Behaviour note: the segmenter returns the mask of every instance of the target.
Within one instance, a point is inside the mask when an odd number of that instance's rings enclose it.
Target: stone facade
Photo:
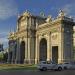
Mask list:
[[[75,62],[75,27],[72,29],[74,30],[73,35],[73,50],[74,60]]]
[[[27,11],[22,14],[22,15],[18,17],[17,26],[16,32],[12,32],[10,33],[8,38],[9,40],[9,47],[8,62],[13,63],[20,63],[24,64],[22,63],[31,64],[36,64],[40,61],[44,61],[48,60],[48,61],[52,60],[56,62],[56,63],[60,63],[72,61],[74,60],[73,57],[73,27],[75,23],[74,23],[73,19],[66,16],[65,15],[63,11],[60,11],[56,19],[54,20],[52,20],[51,16],[46,17],[44,16],[35,16],[30,13],[30,12]]]

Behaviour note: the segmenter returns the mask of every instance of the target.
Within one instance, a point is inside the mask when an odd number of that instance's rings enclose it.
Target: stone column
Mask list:
[[[48,34],[47,46],[47,61],[50,61],[51,59],[51,34],[52,33]]]
[[[36,44],[35,55],[35,63],[36,65],[39,61],[39,39],[37,35],[36,37]]]
[[[29,64],[30,64],[30,39],[29,37],[27,41],[26,39],[26,44],[25,55],[24,63]]]
[[[15,57],[14,59],[15,53],[15,46],[13,42],[12,51],[12,63],[15,63]]]
[[[31,51],[31,47],[29,46],[33,43],[30,43],[31,39],[29,37],[28,40],[28,56],[27,60],[28,58],[28,63],[31,64],[31,55],[30,57]]]
[[[29,21],[29,17],[25,18],[27,19],[27,25],[26,30],[27,28],[26,35],[26,47],[25,54],[25,58],[24,62],[27,64],[28,64],[28,55],[29,43],[29,24],[30,26]]]
[[[70,61],[73,62],[74,62],[74,49],[73,40],[74,42],[73,37],[74,39],[73,34],[73,26],[71,29],[71,50],[70,51],[71,55],[70,58],[71,56]]]
[[[64,53],[64,29],[60,27],[59,31],[58,32],[58,46],[59,44],[58,51],[58,63],[63,63],[64,61],[64,56],[65,58]]]
[[[35,39],[36,38],[32,37],[30,39],[30,63],[33,64],[35,63]]]
[[[27,36],[26,38],[25,47],[25,56],[24,63],[27,64],[28,64],[28,44],[29,40]]]
[[[15,40],[13,44],[12,55],[12,63],[15,63],[16,58],[16,54],[17,48],[16,49],[17,45]]]
[[[17,41],[17,47],[16,54],[16,58],[15,63],[19,64],[20,62],[20,43],[18,38]]]
[[[58,45],[59,43],[58,47],[59,45],[58,50],[58,63],[62,63],[64,59],[63,58],[63,49],[64,51],[63,47],[64,49],[63,44],[63,34],[60,30],[60,32],[58,32]]]

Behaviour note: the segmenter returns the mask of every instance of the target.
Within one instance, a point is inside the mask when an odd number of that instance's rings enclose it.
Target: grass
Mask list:
[[[36,70],[36,68],[37,70],[36,65],[31,65],[19,64],[0,64],[0,70],[7,70],[5,71],[14,70],[12,71],[17,70]]]

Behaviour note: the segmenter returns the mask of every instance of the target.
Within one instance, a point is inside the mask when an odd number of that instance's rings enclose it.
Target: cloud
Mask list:
[[[4,47],[4,48],[8,47],[8,34],[9,32],[8,31],[2,32],[4,31],[0,31],[0,43],[2,43]]]
[[[71,8],[72,6],[68,4],[69,5],[65,5],[63,8],[63,10],[66,12],[64,13],[70,14],[71,12]]]
[[[4,20],[9,18],[15,15],[17,15],[18,11],[17,6],[15,2],[15,0],[0,0],[0,20]]]
[[[8,32],[0,32],[0,38],[4,38],[4,37],[8,36]]]
[[[8,47],[8,40],[5,36],[4,38],[0,38],[0,43],[2,43],[4,48]]]
[[[6,42],[7,40],[5,40],[6,39],[8,38],[8,32],[3,32],[2,33],[0,32],[0,42],[4,42],[5,41]],[[3,40],[4,39],[4,40]]]
[[[75,15],[75,4],[71,3],[73,4],[68,4],[66,5],[62,8],[65,13],[72,16],[74,19]]]
[[[8,42],[8,39],[4,38],[0,38],[0,43],[4,43],[3,44]]]
[[[5,36],[4,38],[0,38],[0,43],[2,43],[4,48],[8,47],[8,40]]]
[[[68,4],[66,5],[62,8],[65,13],[70,16],[74,19],[74,23],[75,21],[75,4],[71,3],[73,4]],[[72,28],[75,29],[75,26]]]

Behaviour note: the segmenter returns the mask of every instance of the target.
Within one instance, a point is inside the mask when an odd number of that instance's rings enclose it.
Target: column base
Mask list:
[[[27,64],[35,64],[35,59],[24,59],[24,63]]]
[[[35,64],[35,59],[30,59],[30,63],[33,64]]]
[[[11,63],[14,64],[15,64],[15,59],[13,59]]]
[[[35,64],[38,64],[39,62],[39,60],[37,59],[35,59]]]
[[[28,59],[24,59],[24,64],[29,64],[29,60]]]
[[[58,64],[65,62],[64,61],[64,59],[58,59]]]
[[[7,59],[7,63],[9,63],[10,65],[11,61],[10,59],[9,59]]]
[[[20,64],[20,60],[16,59],[15,60],[15,64]]]
[[[47,61],[51,61],[51,59],[47,59]]]

